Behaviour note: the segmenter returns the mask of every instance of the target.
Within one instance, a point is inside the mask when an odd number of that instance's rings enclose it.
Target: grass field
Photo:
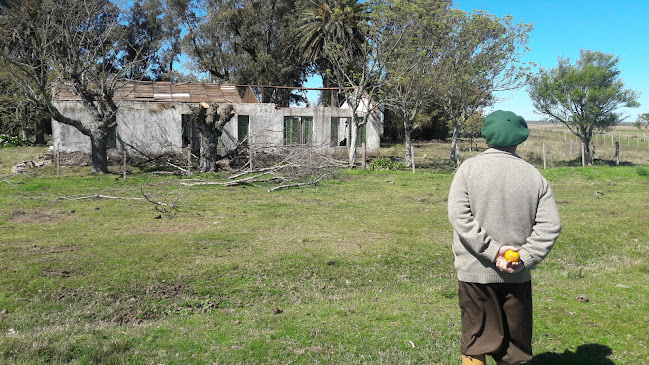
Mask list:
[[[43,149],[17,148],[0,151],[0,220],[0,362],[27,364],[71,363],[76,364],[267,364],[312,363],[457,364],[459,357],[459,312],[451,246],[452,232],[446,216],[446,198],[453,171],[432,167],[447,154],[448,144],[417,144],[418,171],[345,171],[316,187],[270,192],[263,186],[216,187],[212,186],[178,188],[181,177],[160,177],[137,170],[124,181],[118,174],[92,175],[88,167],[66,168],[57,180],[53,166],[14,176],[5,172],[13,162],[37,155]],[[649,287],[649,198],[649,167],[640,160],[615,167],[606,162],[594,167],[575,168],[578,158],[558,162],[542,172],[551,183],[565,226],[552,254],[533,274],[535,315],[534,346],[537,357],[531,364],[637,364],[640,359],[649,359]],[[179,210],[164,212],[141,200],[79,199],[96,193],[119,197],[142,197],[141,190],[158,200],[179,200]],[[400,155],[401,145],[384,149],[385,156]],[[555,143],[561,143],[562,132],[555,132]],[[475,152],[462,149],[463,159]]]

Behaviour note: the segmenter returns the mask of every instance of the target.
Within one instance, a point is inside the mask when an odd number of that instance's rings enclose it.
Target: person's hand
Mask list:
[[[495,264],[500,271],[505,272],[512,274],[517,273],[525,269],[525,264],[521,261],[513,262],[505,258],[505,253],[509,250],[518,252],[518,248],[511,246],[501,246],[495,260]]]

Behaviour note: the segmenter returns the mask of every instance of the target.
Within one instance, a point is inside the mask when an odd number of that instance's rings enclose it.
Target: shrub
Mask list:
[[[20,138],[4,134],[0,134],[0,148],[9,147],[13,147],[22,146],[26,144],[25,141],[21,140]]]
[[[378,158],[371,161],[369,165],[369,169],[374,170],[398,170],[402,168],[405,168],[405,164],[400,162],[394,161],[388,158]]]

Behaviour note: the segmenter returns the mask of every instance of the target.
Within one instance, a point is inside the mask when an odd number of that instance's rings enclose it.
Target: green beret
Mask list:
[[[529,137],[529,130],[523,117],[519,116],[512,112],[497,110],[486,116],[483,120],[482,131],[482,135],[485,139],[488,145],[496,147],[501,147],[516,146],[524,142]]]

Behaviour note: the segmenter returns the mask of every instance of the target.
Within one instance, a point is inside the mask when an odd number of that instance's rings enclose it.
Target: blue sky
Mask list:
[[[490,0],[456,0],[457,7],[465,11],[483,10],[501,17],[507,15],[512,15],[517,22],[532,23],[535,29],[530,33],[528,46],[531,50],[526,55],[523,61],[532,62],[544,68],[555,68],[558,56],[570,58],[573,62],[578,59],[580,49],[601,51],[615,55],[620,58],[618,65],[624,85],[640,93],[640,108],[624,108],[619,110],[629,116],[624,122],[634,122],[638,114],[649,112],[649,0],[624,0],[616,1],[590,0],[536,1],[514,0],[510,1]],[[539,120],[543,117],[533,112],[533,106],[525,89],[500,95],[508,100],[495,105],[495,109],[512,110],[529,121]]]
[[[620,111],[627,115],[625,122],[634,122],[638,114],[649,112],[649,0],[622,0],[618,1],[588,0],[538,1],[528,0],[455,0],[457,7],[465,11],[483,10],[501,17],[508,15],[513,16],[516,22],[531,23],[535,26],[530,34],[528,46],[530,50],[525,56],[523,60],[544,68],[554,68],[557,64],[557,57],[570,58],[573,63],[578,59],[580,48],[610,53],[621,58],[618,64],[625,87],[635,90],[641,94],[638,100],[642,106],[638,108],[621,108]],[[534,113],[533,106],[525,88],[497,95],[504,100],[489,110],[503,109],[513,111],[522,116],[528,121],[534,121],[542,119],[541,115]],[[321,80],[309,80],[308,86],[321,86]]]

